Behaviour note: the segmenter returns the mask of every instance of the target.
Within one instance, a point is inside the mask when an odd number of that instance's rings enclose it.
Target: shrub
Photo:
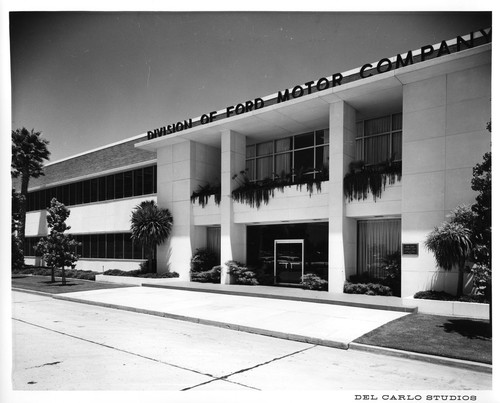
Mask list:
[[[205,248],[198,248],[191,259],[190,272],[193,273],[205,272],[211,270],[214,266],[218,265],[217,256],[211,251]]]
[[[422,291],[415,293],[414,298],[417,299],[424,299],[446,301],[473,302],[478,303],[488,303],[488,299],[483,295],[466,295],[459,297],[450,294],[443,291],[438,291],[428,290],[426,291]]]
[[[95,275],[100,273],[88,270],[66,269],[65,272],[65,276],[68,278],[73,278],[89,280],[95,281]],[[26,267],[23,269],[14,270],[14,274],[28,274],[44,276],[51,276],[51,269],[46,267]],[[62,269],[55,269],[55,277],[62,277]]]
[[[344,293],[351,294],[377,295],[386,296],[392,296],[391,288],[382,284],[376,283],[354,283],[346,282],[344,285]]]
[[[228,267],[228,273],[233,276],[233,280],[235,284],[250,285],[258,285],[259,283],[256,278],[256,274],[241,263],[236,261],[229,261],[225,263]]]
[[[220,283],[221,277],[221,266],[215,266],[210,270],[202,272],[198,272],[191,273],[191,281],[205,283]]]
[[[311,290],[327,290],[328,285],[328,281],[320,278],[320,277],[315,274],[310,273],[303,276],[302,275],[301,283],[303,287],[303,288]]]
[[[138,277],[141,278],[176,278],[180,275],[176,272],[154,273],[144,273],[140,270],[124,271],[117,269],[111,269],[104,272],[103,275],[118,276]]]

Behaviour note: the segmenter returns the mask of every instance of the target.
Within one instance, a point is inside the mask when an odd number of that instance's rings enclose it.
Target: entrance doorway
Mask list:
[[[274,268],[275,284],[300,284],[304,271],[304,239],[283,239],[274,241]]]

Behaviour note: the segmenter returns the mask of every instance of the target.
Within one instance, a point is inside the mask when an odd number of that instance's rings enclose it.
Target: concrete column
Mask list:
[[[356,227],[356,219],[345,218],[345,201],[343,189],[343,178],[348,169],[349,164],[355,157],[356,111],[342,100],[331,104],[330,109],[329,125],[330,135],[329,160],[329,272],[329,292],[336,293],[342,293],[346,276],[355,273]]]
[[[221,202],[220,206],[221,218],[221,264],[223,267],[221,275],[221,284],[229,284],[230,280],[224,263],[230,260],[236,260],[244,263],[246,259],[246,225],[234,223],[233,202],[231,195],[232,190],[237,187],[237,183],[232,179],[233,175],[245,169],[246,161],[246,137],[233,131],[228,130],[221,133]]]
[[[402,297],[412,296],[416,292],[430,289],[455,293],[459,270],[445,271],[437,267],[433,254],[425,248],[424,243],[428,234],[445,220],[447,214],[459,204],[471,204],[475,202],[475,194],[471,189],[472,167],[482,160],[483,154],[490,150],[490,137],[486,129],[486,122],[490,120],[491,84],[491,67],[486,65],[410,83],[403,87],[403,167],[402,190],[402,243],[419,243],[419,256],[402,256]]]
[[[190,197],[194,186],[193,177],[195,161],[193,157],[194,149],[192,141],[184,141],[158,149],[157,153],[158,177],[157,181],[158,195],[158,205],[163,208],[168,208],[173,216],[173,229],[169,240],[158,247],[158,272],[175,271],[179,273],[181,280],[189,280],[190,261],[193,251],[194,229]]]

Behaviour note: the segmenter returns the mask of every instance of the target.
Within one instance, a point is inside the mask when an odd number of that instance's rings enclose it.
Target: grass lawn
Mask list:
[[[492,332],[488,321],[416,313],[398,319],[388,323],[354,340],[358,343],[447,357],[492,364]]]
[[[12,287],[15,288],[38,291],[54,294],[102,289],[126,287],[130,285],[125,285],[106,283],[70,278],[66,278],[66,285],[62,286],[60,277],[56,277],[56,282],[52,284],[50,277],[33,275],[13,274],[12,277]]]

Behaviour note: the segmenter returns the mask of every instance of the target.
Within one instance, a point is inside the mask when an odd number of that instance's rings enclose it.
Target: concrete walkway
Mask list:
[[[209,292],[195,292],[188,290],[151,287],[129,287],[113,289],[77,292],[55,295],[54,298],[121,309],[222,327],[242,331],[327,346],[347,349],[352,341],[364,334],[388,322],[409,314],[410,313],[394,310],[371,309],[335,304],[311,302],[300,300],[281,299],[240,295],[231,295]]]

